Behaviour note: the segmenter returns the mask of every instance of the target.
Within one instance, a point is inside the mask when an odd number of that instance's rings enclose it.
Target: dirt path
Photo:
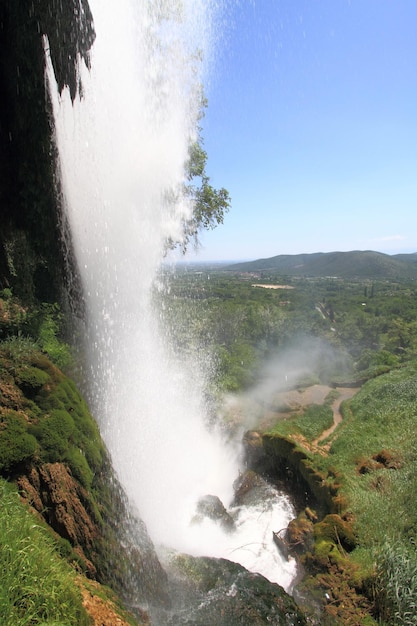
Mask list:
[[[318,438],[313,441],[313,445],[320,445],[320,442],[325,440],[335,430],[338,425],[342,420],[342,416],[340,410],[341,403],[346,400],[351,398],[358,392],[359,388],[351,388],[341,387],[336,389],[340,394],[338,398],[336,398],[332,404],[333,416],[333,423],[331,427],[322,432]]]
[[[330,445],[322,443],[333,433],[342,420],[342,416],[340,412],[340,406],[343,401],[351,398],[359,391],[359,387],[338,387],[335,389],[329,386],[316,384],[301,390],[296,389],[278,393],[274,395],[273,399],[264,415],[263,427],[267,427],[275,422],[278,414],[284,418],[312,404],[322,405],[330,392],[336,390],[339,395],[333,402],[331,406],[333,413],[333,424],[319,435],[314,441],[308,441],[302,434],[292,434],[291,438],[296,441],[306,449],[314,453],[327,454]]]

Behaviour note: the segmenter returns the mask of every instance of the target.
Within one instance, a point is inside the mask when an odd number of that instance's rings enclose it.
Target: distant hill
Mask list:
[[[372,251],[352,251],[348,252],[337,252],[291,255],[280,255],[269,258],[233,264],[221,268],[224,270],[240,272],[248,272],[271,271],[290,276],[321,277],[331,276],[343,278],[404,279],[404,278],[417,279],[417,253],[407,254],[389,255]]]

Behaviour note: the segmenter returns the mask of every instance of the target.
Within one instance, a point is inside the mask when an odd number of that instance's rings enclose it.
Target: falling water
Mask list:
[[[239,449],[223,442],[218,434],[205,428],[207,410],[203,398],[204,372],[198,363],[182,363],[161,333],[159,315],[152,302],[152,292],[168,238],[179,239],[182,225],[192,213],[191,201],[183,192],[189,144],[196,139],[201,99],[200,87],[206,68],[200,58],[210,56],[210,29],[213,7],[205,0],[118,1],[90,0],[97,37],[92,52],[92,72],[80,66],[83,97],[72,104],[68,92],[59,97],[51,89],[67,213],[85,295],[87,315],[87,373],[92,390],[90,401],[119,476],[129,496],[136,505],[155,543],[195,553],[234,557],[232,548],[210,529],[199,528],[198,537],[189,529],[197,498],[209,493],[217,494],[227,507],[232,500],[232,484],[238,473]],[[279,524],[284,525],[293,512],[283,508]],[[49,81],[53,82],[53,70],[48,68]]]

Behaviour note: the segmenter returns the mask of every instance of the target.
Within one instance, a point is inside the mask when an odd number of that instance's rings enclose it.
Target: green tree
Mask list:
[[[183,248],[185,249],[191,240],[198,246],[198,234],[201,229],[213,229],[218,225],[223,223],[225,213],[229,210],[231,202],[230,194],[225,188],[215,189],[210,183],[210,179],[206,172],[207,154],[203,147],[203,140],[201,136],[201,128],[199,128],[198,139],[190,145],[189,154],[189,159],[186,167],[188,182],[186,189],[186,193],[192,200],[194,204],[193,217],[184,224],[184,237]],[[203,97],[202,102],[201,118],[204,114],[204,107],[208,105]]]

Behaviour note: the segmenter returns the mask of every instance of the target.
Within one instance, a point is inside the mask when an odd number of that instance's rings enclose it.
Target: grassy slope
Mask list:
[[[417,534],[417,510],[415,506],[417,475],[416,437],[417,433],[417,361],[367,382],[354,398],[343,405],[343,421],[325,444],[329,447],[328,454],[316,453],[306,443],[304,450],[312,467],[321,475],[331,488],[337,482],[337,498],[344,506],[340,512],[344,519],[351,521],[355,537],[355,549],[348,555],[336,541],[324,543],[316,525],[315,535],[316,545],[308,559],[315,575],[315,584],[327,584],[323,570],[317,576],[317,572],[324,563],[333,577],[333,585],[341,584],[341,571],[350,588],[360,588],[370,600],[369,607],[381,624],[410,625],[417,623],[417,557],[415,549],[415,538]],[[297,435],[301,432],[311,442],[314,438],[309,436],[309,429],[303,428],[302,420],[291,425],[287,422],[278,423],[268,434],[273,437]],[[353,613],[347,617],[340,611],[334,618],[334,623],[366,623],[354,620]],[[360,603],[361,595],[351,599],[351,604]]]
[[[68,562],[61,556],[58,542],[46,524],[22,503],[14,486],[0,478],[0,609],[1,623],[16,626],[92,626],[96,624],[111,623],[127,626],[138,623],[122,609],[113,593],[107,588],[97,584],[82,575]]]
[[[0,588],[0,614],[4,624],[12,624],[16,626],[23,626],[27,624],[64,624],[78,626],[85,626],[91,623],[82,605],[81,593],[75,584],[75,570],[58,555],[57,547],[45,526],[39,523],[21,503],[17,493],[8,483],[1,479],[0,484],[0,535],[1,539],[0,558],[1,583]]]

